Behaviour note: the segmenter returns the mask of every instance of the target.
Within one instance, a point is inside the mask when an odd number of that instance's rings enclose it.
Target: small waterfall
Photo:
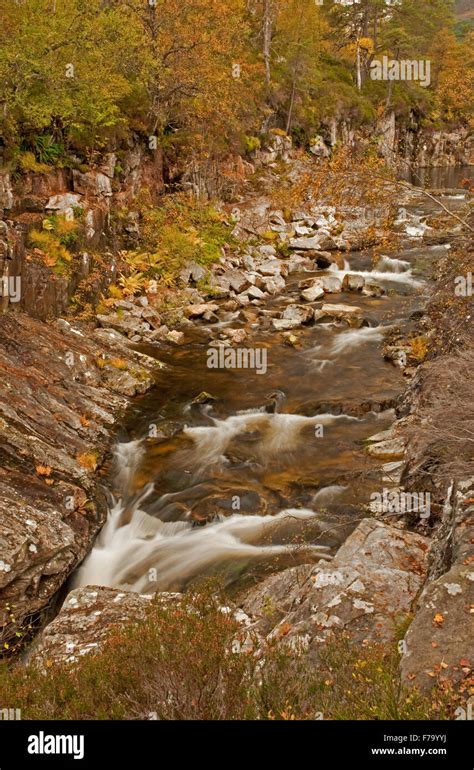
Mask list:
[[[284,451],[290,451],[296,448],[301,439],[301,430],[317,424],[328,425],[338,420],[355,420],[352,416],[325,414],[321,414],[310,417],[295,414],[277,413],[270,414],[256,410],[229,417],[223,420],[215,419],[212,426],[185,427],[184,434],[192,439],[195,445],[191,451],[191,458],[195,468],[204,468],[225,462],[225,454],[232,440],[238,436],[245,440],[246,435],[254,434],[253,450],[262,464],[266,464],[275,456]]]
[[[351,349],[358,347],[369,342],[379,342],[383,340],[384,335],[389,327],[364,327],[357,329],[351,329],[339,333],[329,349],[329,354],[334,357],[346,352]]]
[[[251,561],[255,562],[302,549],[315,559],[330,559],[327,546],[295,545],[261,541],[280,539],[288,532],[288,528],[311,520],[323,524],[318,513],[305,509],[286,509],[273,516],[258,516],[236,514],[208,524],[204,527],[193,527],[190,521],[163,522],[138,509],[133,510],[129,523],[123,526],[118,525],[123,513],[123,506],[120,502],[109,512],[106,543],[96,544],[73,578],[72,588],[92,584],[117,587],[142,593],[182,589],[191,578],[204,574],[220,564],[228,569],[233,564]]]
[[[377,270],[381,272],[403,273],[410,269],[410,263],[407,261],[389,257],[387,256],[382,256],[377,264]]]
[[[348,262],[344,260],[344,269],[342,270],[335,265],[331,265],[329,269],[332,275],[336,275],[343,282],[345,275],[359,275],[363,278],[383,284],[384,282],[397,283],[404,283],[415,288],[423,286],[423,282],[413,277],[408,262],[408,268],[403,271],[397,263],[405,264],[403,260],[391,260],[388,256],[381,259],[389,260],[382,265],[380,259],[375,270],[351,270]],[[390,262],[396,263],[391,270],[387,269]]]

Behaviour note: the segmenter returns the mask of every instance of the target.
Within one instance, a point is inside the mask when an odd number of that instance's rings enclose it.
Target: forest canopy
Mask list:
[[[21,152],[33,154],[35,163],[58,163],[71,153],[85,159],[122,143],[133,134],[156,138],[157,144],[182,148],[210,156],[243,146],[247,138],[273,128],[283,129],[302,141],[332,119],[346,119],[353,124],[371,123],[388,109],[439,126],[453,121],[469,123],[473,65],[473,34],[468,24],[459,33],[451,0],[338,0],[98,0],[1,0],[0,55],[0,129],[6,161]],[[383,57],[431,60],[431,81],[428,89],[415,82],[383,82],[370,78],[371,63]]]

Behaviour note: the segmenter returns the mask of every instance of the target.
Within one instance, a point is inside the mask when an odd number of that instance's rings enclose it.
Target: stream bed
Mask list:
[[[218,574],[232,590],[273,571],[304,562],[330,558],[366,513],[371,493],[382,486],[380,464],[365,452],[367,438],[388,428],[395,421],[394,403],[407,384],[402,370],[382,357],[384,335],[393,326],[416,330],[416,317],[430,293],[430,263],[445,254],[450,245],[422,246],[420,221],[435,210],[430,200],[418,201],[399,217],[399,228],[408,236],[404,250],[373,265],[371,252],[350,252],[342,267],[289,274],[284,292],[244,314],[230,311],[225,320],[211,325],[201,320],[185,328],[185,344],[178,346],[141,346],[141,350],[165,363],[152,390],[133,402],[126,416],[107,478],[111,512],[91,552],[70,580],[70,589],[90,583],[143,592],[181,590],[200,577]],[[262,317],[300,301],[298,284],[309,278],[330,275],[343,279],[347,273],[367,276],[386,291],[383,296],[364,296],[358,291],[327,295],[324,302],[358,306],[364,321],[358,329],[334,323],[312,323],[298,329],[298,345],[290,345],[284,336],[262,323]],[[228,326],[247,330],[243,348],[264,351],[261,368],[209,368],[209,344]],[[456,207],[463,198],[445,197],[444,204]]]

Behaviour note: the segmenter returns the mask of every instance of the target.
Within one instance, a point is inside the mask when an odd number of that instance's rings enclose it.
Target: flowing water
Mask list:
[[[143,592],[181,589],[200,576],[219,573],[228,584],[257,578],[269,571],[331,556],[355,526],[372,491],[381,487],[379,467],[365,452],[364,441],[373,434],[388,428],[394,419],[393,403],[406,384],[401,370],[384,360],[380,350],[386,333],[393,324],[415,329],[411,315],[424,304],[429,288],[429,264],[450,246],[418,246],[424,217],[432,211],[429,202],[400,213],[398,227],[411,238],[409,247],[394,258],[384,257],[373,267],[370,253],[352,253],[342,269],[328,271],[342,278],[346,273],[368,275],[387,290],[384,297],[366,297],[354,292],[330,295],[325,301],[361,306],[367,325],[357,329],[323,323],[301,328],[299,348],[286,345],[280,333],[263,329],[255,316],[239,322],[232,313],[226,322],[209,326],[215,336],[226,325],[246,328],[249,335],[242,346],[264,348],[268,355],[265,375],[249,369],[211,369],[206,366],[209,334],[205,326],[190,326],[185,345],[175,348],[141,348],[167,365],[157,376],[156,387],[130,407],[108,476],[111,504],[108,518],[91,552],[71,580],[72,587],[95,583]],[[268,301],[262,311],[282,309],[290,302],[299,302],[298,282],[314,273],[291,274],[284,293]]]

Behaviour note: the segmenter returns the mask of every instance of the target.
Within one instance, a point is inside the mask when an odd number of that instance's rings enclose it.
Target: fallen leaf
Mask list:
[[[47,466],[38,465],[35,469],[38,475],[43,476],[50,476],[52,471],[51,467]]]

